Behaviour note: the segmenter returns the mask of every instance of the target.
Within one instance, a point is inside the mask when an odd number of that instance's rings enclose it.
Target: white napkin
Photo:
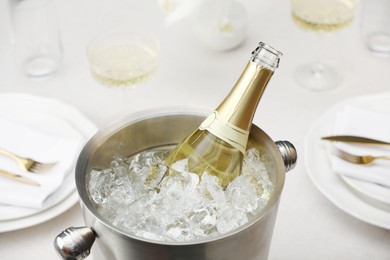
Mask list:
[[[0,175],[0,203],[5,204],[38,209],[45,207],[48,203],[48,198],[56,192],[61,186],[65,177],[74,169],[76,159],[80,151],[83,139],[81,133],[79,136],[75,135],[71,137],[55,136],[33,128],[29,126],[14,122],[4,119],[0,119],[0,148],[10,151],[23,157],[27,157],[42,162],[57,162],[51,170],[45,173],[37,174],[26,172],[20,169],[16,161],[4,155],[0,154],[0,169],[27,177],[39,183],[39,187],[25,184],[14,181]]]
[[[334,135],[353,135],[371,138],[390,142],[390,114],[349,105],[347,105],[337,115],[334,127]],[[373,163],[368,165],[359,165],[350,163],[335,156],[330,152],[330,159],[333,171],[338,174],[390,187],[390,161],[382,160],[377,160]],[[347,152],[358,155],[390,155],[390,146],[357,144],[337,142],[337,143],[332,144]]]

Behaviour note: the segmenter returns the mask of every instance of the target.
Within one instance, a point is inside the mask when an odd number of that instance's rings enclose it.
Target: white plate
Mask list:
[[[66,104],[55,99],[24,94],[15,93],[0,94],[0,117],[7,118],[29,125],[40,130],[68,137],[81,134],[84,138],[85,142],[97,131],[97,127],[76,109]],[[69,174],[61,188],[51,200],[50,205],[41,210],[10,206],[0,205],[0,232],[5,232],[20,229],[42,223],[61,214],[72,206],[78,201],[78,197],[75,186],[74,179],[74,170]]]
[[[332,129],[336,114],[345,104],[353,105],[385,112],[390,112],[390,92],[376,95],[353,98],[332,107],[313,124],[308,133],[305,140],[305,162],[308,173],[313,182],[322,193],[333,203],[342,210],[359,219],[366,222],[383,228],[390,229],[390,210],[386,206],[379,203],[372,203],[372,193],[371,195],[369,190],[376,189],[376,196],[382,199],[387,195],[379,191],[382,187],[369,184],[359,185],[357,181],[350,178],[342,178],[331,171],[331,167],[328,158],[326,145],[320,138],[332,134]],[[370,195],[369,199],[366,195]]]

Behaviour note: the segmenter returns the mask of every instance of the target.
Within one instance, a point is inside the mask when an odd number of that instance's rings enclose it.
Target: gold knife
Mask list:
[[[26,184],[34,186],[39,186],[41,185],[37,182],[33,180],[18,174],[11,173],[3,170],[0,170],[0,175],[16,181]]]
[[[357,136],[345,135],[338,135],[334,136],[330,136],[322,137],[322,140],[334,141],[345,142],[356,143],[367,144],[386,145],[390,145],[390,143],[388,142],[383,141],[369,138]]]

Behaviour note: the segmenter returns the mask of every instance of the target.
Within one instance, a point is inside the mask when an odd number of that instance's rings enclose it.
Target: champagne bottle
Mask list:
[[[210,175],[216,176],[219,180],[220,185],[224,188],[236,177],[240,174],[242,163],[245,153],[252,121],[258,104],[263,93],[274,71],[277,67],[282,53],[278,51],[266,44],[260,42],[258,46],[253,52],[250,60],[236,83],[230,92],[212,114],[207,117],[196,130],[186,137],[175,147],[167,158],[166,165],[170,168],[169,173],[174,175],[175,171],[173,166],[175,162],[188,158],[188,171],[195,173],[201,176],[205,171]]]

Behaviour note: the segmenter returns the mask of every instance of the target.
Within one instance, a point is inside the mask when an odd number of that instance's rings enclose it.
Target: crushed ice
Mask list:
[[[214,236],[228,232],[246,223],[250,217],[264,207],[272,193],[274,185],[270,179],[262,159],[257,149],[251,148],[247,152],[243,165],[242,174],[232,181],[224,191],[221,187],[216,177],[204,173],[201,178],[196,174],[187,171],[187,160],[183,160],[173,165],[176,171],[180,171],[181,175],[168,176],[163,178],[167,168],[163,163],[170,149],[160,149],[143,152],[129,158],[117,157],[113,159],[110,168],[102,170],[91,170],[89,178],[88,189],[91,200],[96,206],[97,210],[107,221],[129,233],[143,238],[164,241],[187,241],[200,239],[209,236]]]

